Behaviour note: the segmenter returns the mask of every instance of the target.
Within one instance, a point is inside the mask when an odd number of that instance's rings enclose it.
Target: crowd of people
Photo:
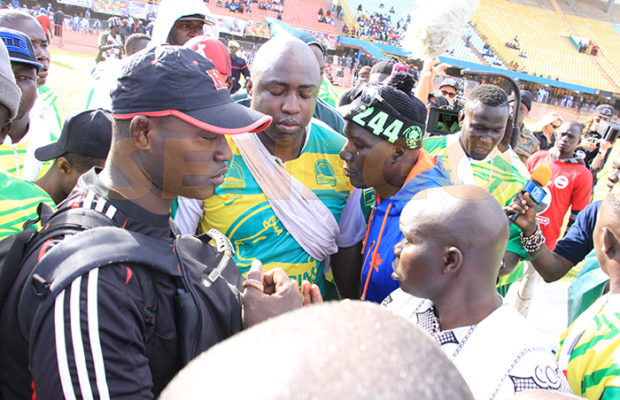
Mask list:
[[[388,11],[385,12],[383,2],[379,9],[374,11],[365,10],[360,3],[355,15],[356,21],[356,26],[350,28],[346,23],[343,27],[343,34],[373,40],[393,43],[398,45],[402,39],[403,35],[407,28],[411,17],[403,18],[395,22],[392,20],[394,13],[393,7]]]
[[[429,58],[418,73],[393,57],[357,70],[355,86],[343,93],[336,109],[318,97],[327,75],[325,46],[310,33],[298,28],[276,34],[258,49],[250,67],[238,54],[239,42],[217,40],[214,19],[202,0],[162,0],[151,37],[137,32],[123,39],[121,18],[111,17],[99,41],[97,93],[87,107],[62,120],[57,97],[46,84],[51,72],[48,33],[34,16],[17,10],[0,10],[0,336],[0,398],[97,398],[256,398],[507,399],[568,398],[611,399],[620,396],[619,348],[620,305],[620,156],[608,161],[616,138],[608,133],[617,111],[603,103],[585,124],[550,113],[529,130],[524,121],[534,105],[534,96],[526,90],[512,94],[493,84],[483,83],[464,93],[463,83],[444,75],[448,66]],[[553,351],[527,319],[528,285],[540,274],[547,282],[560,279],[585,258],[587,264],[572,294],[571,323]],[[429,116],[439,104],[459,109],[458,118],[445,135],[429,135]],[[609,162],[608,192],[602,201],[591,202],[597,174]],[[522,278],[516,309],[504,298],[510,286]],[[362,20],[371,33],[385,17],[376,15]],[[246,366],[247,380],[239,382],[238,365]],[[564,237],[560,233],[567,213],[569,227]]]

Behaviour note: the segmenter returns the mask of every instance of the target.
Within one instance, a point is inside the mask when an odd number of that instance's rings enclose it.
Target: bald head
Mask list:
[[[509,227],[507,218],[498,202],[485,190],[479,187],[471,185],[456,185],[431,189],[418,193],[405,207],[401,216],[401,224],[419,223],[421,229],[427,230],[439,238],[443,238],[446,242],[458,247],[474,256],[480,252],[493,253],[501,260],[507,244]]]
[[[303,69],[308,75],[308,81],[320,84],[320,68],[319,63],[312,49],[304,42],[292,36],[284,34],[281,34],[263,44],[256,53],[252,67],[252,78],[255,85],[265,73],[278,68]]]
[[[359,302],[330,303],[308,307],[275,318],[234,336],[201,355],[180,372],[162,393],[161,400],[180,399],[226,398],[237,399],[324,399],[472,399],[470,392],[456,368],[430,338],[409,322],[378,306]]]
[[[480,296],[495,298],[495,283],[507,243],[509,230],[506,216],[497,201],[486,191],[476,186],[460,185],[430,189],[420,192],[406,206],[401,214],[400,227],[405,239],[395,246],[397,261],[394,266],[394,278],[399,280],[400,286],[404,291],[418,297],[426,298],[436,302],[447,293],[454,295],[462,294],[458,301],[467,301]]]

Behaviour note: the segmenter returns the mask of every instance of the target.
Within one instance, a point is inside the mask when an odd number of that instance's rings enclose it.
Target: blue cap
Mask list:
[[[37,71],[43,66],[38,62],[31,42],[28,36],[18,31],[6,28],[0,28],[0,37],[4,42],[9,54],[9,58],[11,62],[16,62],[31,65],[35,67]]]

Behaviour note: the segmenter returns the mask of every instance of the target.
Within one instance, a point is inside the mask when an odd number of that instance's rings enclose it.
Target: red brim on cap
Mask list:
[[[174,109],[157,111],[139,112],[128,114],[114,114],[113,117],[120,120],[126,120],[141,115],[149,117],[157,117],[174,116],[184,121],[201,129],[218,134],[225,135],[234,135],[246,133],[257,133],[266,129],[271,123],[273,118],[241,105],[233,101],[219,106],[185,113]]]

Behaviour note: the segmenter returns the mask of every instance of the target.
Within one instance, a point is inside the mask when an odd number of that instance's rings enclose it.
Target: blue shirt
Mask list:
[[[582,261],[593,249],[593,234],[598,212],[602,203],[600,200],[590,204],[579,213],[574,223],[569,229],[564,238],[557,242],[554,252],[559,255],[565,258],[575,265]]]
[[[394,246],[404,238],[399,225],[401,212],[410,199],[422,190],[451,185],[449,174],[444,168],[438,158],[432,157],[425,151],[421,149],[418,162],[412,171],[419,170],[418,164],[431,162],[436,164],[430,168],[426,167],[423,171],[418,173],[409,179],[401,189],[394,195],[385,199],[381,199],[373,208],[369,222],[367,238],[364,243],[361,287],[362,299],[379,303],[393,291],[399,287],[399,283],[392,278],[394,255]]]
[[[244,59],[240,57],[236,56],[231,59],[231,77],[235,79],[235,83],[234,83],[232,88],[231,93],[234,93],[239,90],[241,86],[239,82],[242,73],[246,78],[250,77],[250,73],[246,63]]]

